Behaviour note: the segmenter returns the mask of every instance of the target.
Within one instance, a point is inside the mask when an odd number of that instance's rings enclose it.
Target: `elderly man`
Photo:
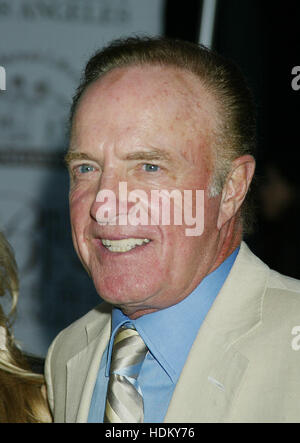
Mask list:
[[[235,67],[207,49],[189,43],[156,38],[133,38],[123,41],[117,41],[95,55],[89,62],[72,106],[70,147],[66,159],[70,173],[70,207],[73,241],[80,260],[93,280],[97,291],[104,302],[59,334],[50,347],[46,363],[49,400],[56,422],[181,422],[300,421],[300,354],[297,350],[297,326],[300,322],[300,283],[273,271],[252,254],[242,239],[250,221],[249,206],[246,197],[254,173],[255,121],[251,97],[242,77]],[[199,229],[191,230],[186,214],[191,209],[203,218]],[[167,206],[165,197],[174,191],[184,198],[193,195],[187,204],[181,204],[172,197]],[[161,221],[170,206],[170,223]],[[161,192],[155,203],[151,197],[154,190]],[[126,195],[119,195],[126,185]]]

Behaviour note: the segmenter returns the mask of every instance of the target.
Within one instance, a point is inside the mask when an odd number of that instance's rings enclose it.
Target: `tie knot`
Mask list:
[[[135,377],[138,375],[140,367],[144,359],[148,349],[144,342],[136,330],[131,328],[127,328],[121,327],[117,332],[114,339],[111,362],[110,373],[119,373],[125,369],[129,371],[131,367],[131,376]]]

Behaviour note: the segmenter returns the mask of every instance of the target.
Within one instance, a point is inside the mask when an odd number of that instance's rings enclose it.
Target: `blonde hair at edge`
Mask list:
[[[19,286],[17,268],[13,252],[9,244],[2,233],[0,231],[0,296],[11,296],[11,308],[9,314],[6,316],[0,304],[0,423],[32,423],[51,422],[51,418],[44,391],[44,379],[43,375],[32,372],[25,358],[22,353],[15,344],[11,329],[11,325],[16,309],[18,298],[18,290]]]

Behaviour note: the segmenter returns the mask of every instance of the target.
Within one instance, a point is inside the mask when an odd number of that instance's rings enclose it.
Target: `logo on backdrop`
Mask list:
[[[57,153],[65,149],[67,142],[67,122],[70,98],[65,85],[71,85],[70,90],[78,80],[77,75],[66,61],[55,58],[48,54],[44,55],[40,53],[28,53],[24,52],[1,56],[1,62],[6,70],[0,70],[1,90],[5,85],[6,93],[1,95],[0,110],[0,157],[1,163],[21,164],[53,164],[58,158]]]
[[[5,91],[6,89],[6,71],[4,67],[2,66],[0,66],[0,90]]]
[[[300,66],[294,66],[292,70],[292,75],[294,76],[292,80],[291,85],[293,90],[298,91],[300,88]]]
[[[119,26],[132,20],[131,13],[129,6],[128,0],[88,0],[74,0],[70,1],[54,0],[0,0],[0,18],[6,19],[12,17],[30,22],[36,22],[41,20],[45,20],[66,23],[83,23],[100,25],[114,25]]]

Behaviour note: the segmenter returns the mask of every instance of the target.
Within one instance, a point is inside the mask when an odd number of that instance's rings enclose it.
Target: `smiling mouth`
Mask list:
[[[127,252],[137,247],[148,244],[151,240],[150,239],[130,238],[125,238],[127,239],[115,240],[105,239],[101,239],[102,245],[111,252]]]

